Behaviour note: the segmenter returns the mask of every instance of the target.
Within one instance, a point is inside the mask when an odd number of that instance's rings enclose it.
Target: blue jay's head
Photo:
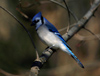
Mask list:
[[[44,22],[41,12],[37,13],[32,19],[32,23],[31,26],[36,25],[36,26],[40,26],[40,25],[44,24]]]

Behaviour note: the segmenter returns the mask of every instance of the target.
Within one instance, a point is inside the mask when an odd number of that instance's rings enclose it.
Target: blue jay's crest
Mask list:
[[[32,23],[34,21],[36,17],[41,17],[42,15],[42,13],[41,12],[37,13],[32,19]]]
[[[40,12],[38,13],[32,18],[32,22],[31,26],[38,24],[36,25],[38,25],[37,28],[37,30],[39,26],[43,24],[44,24],[44,19],[43,21],[42,13]]]

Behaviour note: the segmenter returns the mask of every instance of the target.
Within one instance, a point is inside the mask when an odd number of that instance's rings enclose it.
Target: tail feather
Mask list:
[[[74,54],[67,46],[66,49],[67,47],[67,51],[64,52],[66,52],[70,55],[71,55],[72,58],[77,62],[80,67],[84,68],[83,64],[80,62],[80,61]]]
[[[82,64],[78,58],[74,55],[74,54],[70,56],[77,62],[80,67],[84,68],[83,64]]]
[[[63,41],[64,45],[63,47],[60,47],[62,51],[66,52],[67,53],[77,62],[80,67],[84,68],[83,64],[80,62],[80,61],[74,54],[71,50],[67,45],[68,45],[68,44],[64,42]],[[64,48],[65,46],[66,48],[67,49]]]

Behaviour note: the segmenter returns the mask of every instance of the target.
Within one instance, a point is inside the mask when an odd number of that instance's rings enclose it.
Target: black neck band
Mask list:
[[[43,17],[41,15],[42,24],[44,24]]]

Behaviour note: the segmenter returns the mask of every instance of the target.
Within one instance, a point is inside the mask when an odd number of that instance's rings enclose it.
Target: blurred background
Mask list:
[[[100,35],[100,8],[98,8],[94,15],[89,21],[86,25],[87,30],[88,29],[96,35],[98,37],[96,37],[89,32],[84,29],[82,29],[74,36],[67,42],[71,48],[72,48],[74,53],[80,60],[84,65],[85,67],[85,69],[80,68],[74,60],[69,56],[65,53],[59,50],[52,55],[52,56],[42,68],[40,71],[39,76],[100,76],[100,50],[99,52],[100,43],[99,39]],[[33,62],[34,61],[36,57],[34,48],[33,47],[32,43],[27,33],[19,23],[15,20],[7,13],[0,8],[0,76],[7,76],[7,72],[8,73],[15,75],[22,75],[27,76],[29,72]],[[8,10],[16,16],[25,26],[29,31],[31,34],[37,48],[39,52],[39,55],[41,55],[43,50],[47,47],[47,46],[42,43],[38,37],[36,33],[35,28],[30,26],[31,22],[31,18],[37,13],[41,11],[44,17],[48,19],[52,24],[54,24],[57,29],[61,29],[67,27],[68,23],[68,15],[66,10],[58,5],[53,3],[48,0],[0,0],[0,6],[2,6]],[[94,0],[66,0],[69,7],[78,18],[80,20],[89,9],[90,8],[93,1]],[[75,23],[75,21],[73,17],[71,15],[71,24]],[[63,30],[65,31],[59,32],[63,35],[66,31],[67,30]],[[62,0],[56,0],[58,1],[63,4]],[[26,14],[29,18],[27,20],[27,16],[25,19],[25,16]],[[24,13],[25,15],[21,15]]]

